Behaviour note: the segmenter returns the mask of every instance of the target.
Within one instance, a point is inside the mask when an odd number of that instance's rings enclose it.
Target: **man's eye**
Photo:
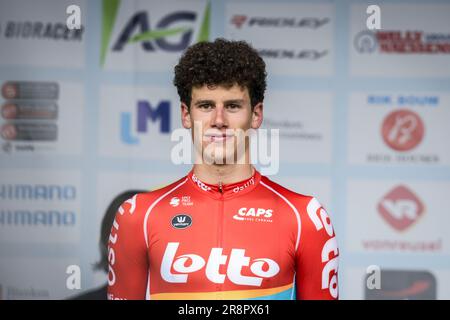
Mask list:
[[[240,108],[240,105],[236,104],[231,104],[227,105],[227,108],[230,109],[236,109]]]
[[[212,106],[209,104],[202,104],[198,106],[200,107],[198,108],[205,109],[210,109]]]

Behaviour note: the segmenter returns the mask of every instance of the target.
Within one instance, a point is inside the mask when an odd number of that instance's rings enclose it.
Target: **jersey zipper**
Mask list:
[[[222,183],[223,182],[219,181],[219,190],[220,194],[219,205],[219,210],[218,215],[219,213],[218,224],[218,248],[223,248],[223,230],[224,210],[224,199]],[[217,298],[219,299],[223,299],[223,297],[221,291],[223,290],[222,285],[223,284],[217,284],[217,292],[218,290]]]

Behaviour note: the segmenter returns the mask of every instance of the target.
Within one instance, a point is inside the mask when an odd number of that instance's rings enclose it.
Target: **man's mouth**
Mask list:
[[[235,136],[232,134],[228,134],[224,133],[222,134],[205,134],[204,136],[204,140],[208,142],[223,142]]]

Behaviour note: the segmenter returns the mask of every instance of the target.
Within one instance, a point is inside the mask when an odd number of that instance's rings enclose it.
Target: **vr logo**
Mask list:
[[[399,231],[402,231],[412,226],[424,213],[425,207],[421,200],[410,189],[401,185],[396,187],[387,194],[383,198],[378,205],[378,211],[385,221],[395,229]]]

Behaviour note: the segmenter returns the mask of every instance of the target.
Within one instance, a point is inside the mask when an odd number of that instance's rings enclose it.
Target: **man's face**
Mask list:
[[[196,146],[196,151],[203,155],[203,160],[209,163],[222,164],[233,162],[236,163],[240,157],[245,156],[245,152],[241,152],[248,149],[248,143],[244,143],[243,134],[247,134],[249,129],[255,129],[259,128],[262,122],[262,103],[258,103],[252,110],[248,89],[235,85],[229,88],[221,86],[209,87],[205,85],[201,87],[195,87],[192,89],[191,100],[189,111],[186,105],[182,103],[182,122],[184,127],[192,130],[193,139]],[[248,159],[245,160],[247,164]]]

